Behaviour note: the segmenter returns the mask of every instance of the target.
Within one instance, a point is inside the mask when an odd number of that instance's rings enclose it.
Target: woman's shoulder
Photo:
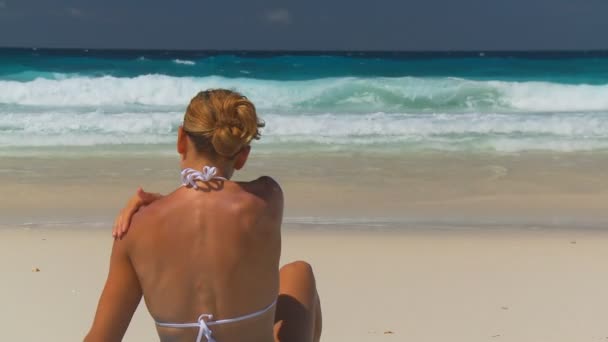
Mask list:
[[[278,200],[283,198],[283,192],[280,185],[276,180],[269,176],[262,176],[252,181],[239,183],[246,192],[266,200]]]
[[[261,187],[273,194],[282,196],[282,191],[281,187],[277,181],[273,178],[269,176],[262,176],[257,179],[253,181],[259,183]]]
[[[246,202],[258,208],[262,207],[274,214],[282,213],[283,207],[283,192],[278,182],[270,176],[262,176],[252,181],[246,182],[238,182],[242,190],[241,194],[250,199],[245,201],[241,202],[247,206]]]

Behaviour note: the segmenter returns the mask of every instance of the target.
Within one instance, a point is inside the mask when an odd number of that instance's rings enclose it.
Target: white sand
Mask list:
[[[287,230],[284,235],[283,262],[299,259],[311,261],[317,275],[324,316],[323,341],[460,341],[464,342],[491,341],[537,342],[542,341],[608,341],[608,294],[608,274],[606,264],[608,257],[608,233],[589,230],[485,230],[469,229],[447,230],[425,229],[398,232],[382,231],[378,232],[322,230],[311,227],[307,230]],[[3,227],[0,231],[0,268],[3,274],[0,295],[0,318],[3,341],[76,341],[82,339],[90,324],[106,274],[111,241],[107,230],[70,227],[35,229]],[[153,323],[142,305],[138,311],[126,336],[125,341],[142,341],[157,340]],[[31,272],[36,266],[41,272]]]

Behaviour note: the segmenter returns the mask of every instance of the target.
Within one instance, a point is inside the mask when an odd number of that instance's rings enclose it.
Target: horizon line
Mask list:
[[[608,48],[598,49],[497,49],[435,49],[425,50],[403,49],[385,50],[387,49],[197,49],[175,48],[107,48],[97,47],[93,48],[79,47],[56,47],[34,46],[0,46],[1,50],[54,50],[77,51],[136,51],[165,52],[169,51],[176,52],[241,52],[264,53],[468,53],[599,53],[608,53]]]

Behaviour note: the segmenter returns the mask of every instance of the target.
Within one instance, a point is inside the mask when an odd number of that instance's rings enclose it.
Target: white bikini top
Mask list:
[[[217,171],[217,167],[204,166],[204,168],[200,171],[190,168],[186,168],[181,171],[181,180],[183,186],[190,186],[195,189],[199,188],[196,182],[198,181],[207,182],[213,180],[221,180],[226,181],[227,179],[223,177],[216,176]]]
[[[220,319],[216,321],[213,320],[213,315],[207,314],[203,314],[198,317],[198,321],[194,323],[167,323],[155,322],[159,327],[172,328],[198,328],[198,336],[196,336],[196,342],[201,342],[204,335],[208,342],[217,342],[213,337],[213,331],[208,327],[216,325],[240,322],[245,320],[263,315],[271,309],[277,302],[276,298],[272,303],[263,309],[250,314],[234,318]]]
[[[203,336],[206,338],[207,342],[217,342],[212,336],[212,331],[209,327],[211,326],[224,324],[233,323],[249,319],[263,315],[276,305],[277,300],[275,299],[272,303],[263,309],[250,314],[245,315],[234,318],[218,320],[213,320],[213,315],[209,314],[204,314],[200,315],[197,322],[191,323],[168,323],[156,322],[157,326],[172,328],[198,328],[199,330],[196,340],[196,342],[201,342]]]

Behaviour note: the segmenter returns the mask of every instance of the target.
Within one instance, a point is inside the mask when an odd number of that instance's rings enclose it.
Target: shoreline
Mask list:
[[[532,218],[518,219],[505,218],[501,221],[495,218],[475,221],[466,221],[453,218],[434,219],[360,219],[338,218],[290,217],[284,217],[282,225],[282,231],[288,233],[296,233],[304,231],[314,231],[333,233],[363,232],[372,234],[379,233],[415,234],[419,232],[440,233],[463,232],[461,231],[494,233],[509,232],[568,232],[572,231],[608,233],[608,220],[602,219],[565,218],[557,221],[553,216],[552,221],[545,218],[537,218],[533,222]],[[105,218],[96,221],[92,218],[70,219],[51,221],[21,222],[16,217],[13,222],[6,220],[0,223],[0,230],[27,231],[59,231],[75,229],[81,229],[87,231],[107,231],[111,229],[113,222]]]
[[[312,155],[254,155],[244,170],[236,174],[235,180],[253,179],[265,174],[272,175],[281,185],[285,194],[285,216],[287,223],[325,223],[398,224],[412,226],[478,226],[482,225],[561,226],[607,226],[608,181],[603,170],[608,170],[608,154],[531,154],[498,156],[439,154],[391,157],[359,154]],[[0,197],[0,225],[12,224],[78,221],[93,223],[111,223],[118,211],[139,185],[150,191],[168,193],[179,186],[179,165],[176,157],[136,158],[97,157],[77,158],[3,158],[0,170],[0,187],[7,196]]]

